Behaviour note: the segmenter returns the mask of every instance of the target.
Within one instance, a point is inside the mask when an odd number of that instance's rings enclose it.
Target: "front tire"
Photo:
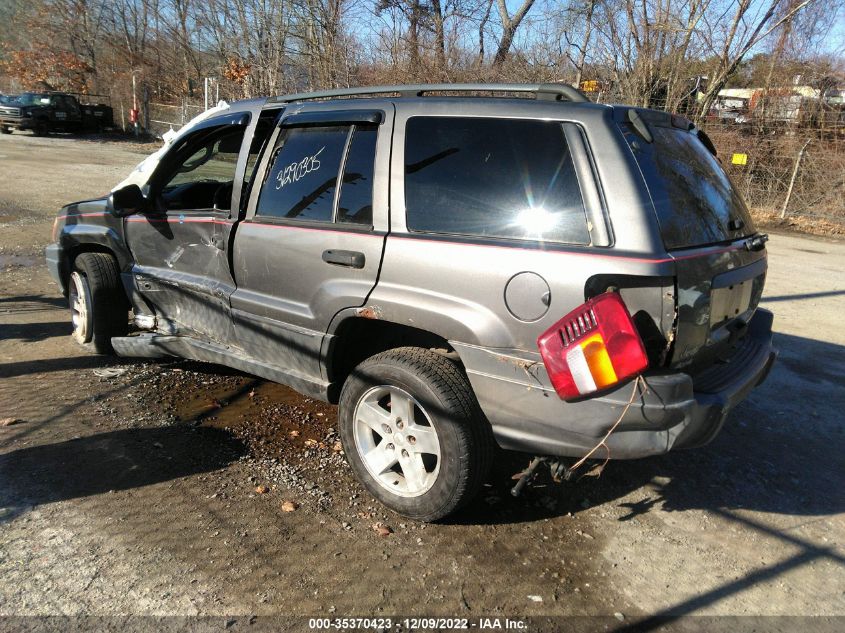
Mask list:
[[[102,253],[83,253],[76,257],[69,281],[69,304],[73,329],[73,337],[79,344],[100,354],[112,354],[111,337],[124,336],[128,333],[128,304],[120,280],[119,268],[115,259],[110,255]]]
[[[0,133],[3,134],[10,134],[12,133],[12,129],[10,127],[6,126],[0,126]]]
[[[344,450],[354,474],[373,496],[399,514],[421,521],[436,521],[458,510],[476,494],[489,473],[494,445],[489,425],[481,412],[466,376],[448,358],[425,349],[407,347],[390,350],[369,358],[358,366],[344,384],[339,405],[339,429]]]

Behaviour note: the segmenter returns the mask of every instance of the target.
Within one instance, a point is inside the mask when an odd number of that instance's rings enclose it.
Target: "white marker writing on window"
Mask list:
[[[325,148],[325,146],[311,156],[308,156],[299,161],[293,162],[286,166],[278,172],[276,179],[277,183],[276,190],[282,189],[285,185],[297,182],[308,174],[315,171],[319,170],[321,164],[318,157]]]

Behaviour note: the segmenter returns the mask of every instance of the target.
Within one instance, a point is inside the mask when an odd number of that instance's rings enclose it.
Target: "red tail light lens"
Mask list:
[[[563,400],[573,400],[600,391],[640,373],[648,367],[648,361],[643,343],[621,297],[616,293],[605,293],[589,300],[565,316],[539,337],[537,343],[548,374],[557,393]]]

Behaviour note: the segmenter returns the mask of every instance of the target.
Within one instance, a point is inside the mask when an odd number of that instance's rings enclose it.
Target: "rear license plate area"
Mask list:
[[[711,301],[710,322],[711,328],[716,328],[735,318],[742,316],[752,308],[751,302],[756,279],[743,280],[725,287],[711,289]]]

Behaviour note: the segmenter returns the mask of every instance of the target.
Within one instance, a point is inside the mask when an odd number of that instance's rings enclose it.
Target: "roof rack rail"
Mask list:
[[[420,97],[427,93],[436,92],[505,92],[534,94],[538,100],[564,100],[572,102],[588,102],[589,100],[585,94],[571,85],[554,83],[534,84],[439,83],[441,84],[415,84],[349,88],[286,95],[270,98],[269,102],[286,103],[305,100],[335,98],[353,96],[367,96],[397,93],[403,97]]]

